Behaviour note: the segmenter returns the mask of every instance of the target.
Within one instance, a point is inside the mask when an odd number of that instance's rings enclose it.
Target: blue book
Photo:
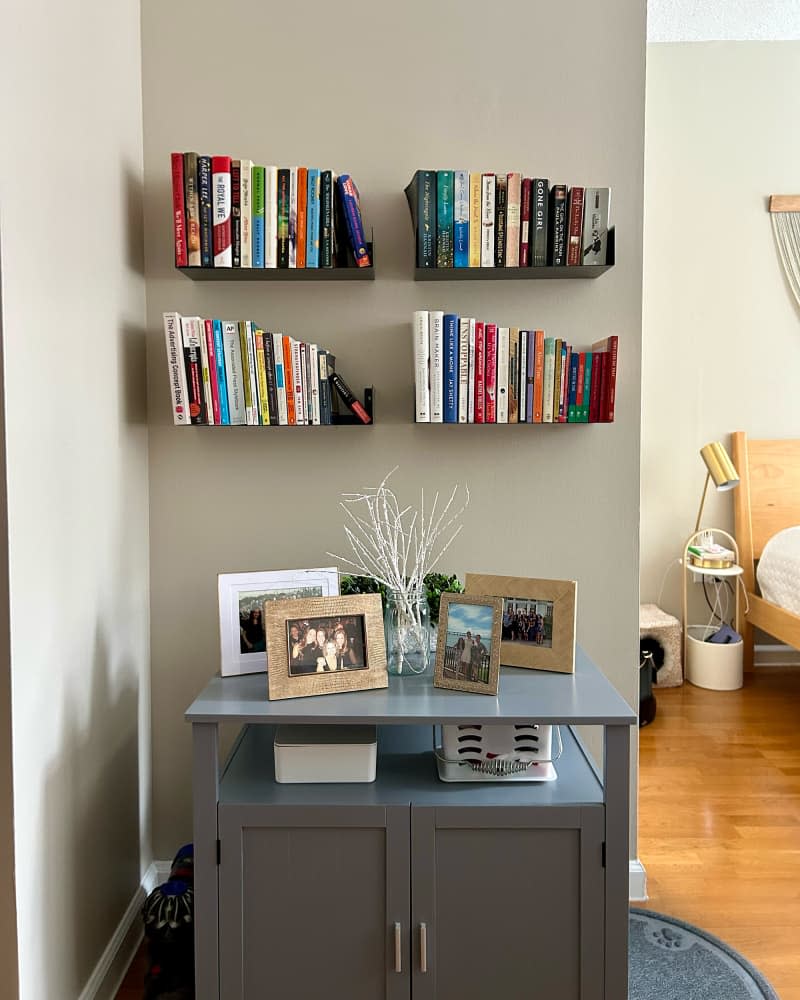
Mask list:
[[[461,170],[454,171],[454,267],[459,268],[465,268],[469,266],[469,172]]]
[[[567,422],[577,422],[577,410],[576,406],[577,394],[577,383],[579,364],[579,352],[573,351],[570,361],[570,366],[568,388],[568,405]]]
[[[535,364],[535,331],[528,331],[527,356],[526,391],[526,404],[527,422],[534,422],[533,404],[534,388]]]
[[[307,178],[307,223],[306,246],[306,268],[319,268],[320,201],[320,170],[316,168],[309,168]]]
[[[453,243],[453,200],[454,172],[450,170],[439,170],[437,174],[437,225],[436,268],[452,268],[454,264]]]
[[[450,423],[458,423],[459,335],[459,317],[454,314],[445,314],[443,318],[443,348],[444,370],[444,393],[443,422]]]
[[[225,362],[225,350],[223,340],[222,321],[214,318],[213,323],[214,343],[220,410],[220,425],[230,425],[230,416],[228,403],[226,369]]]

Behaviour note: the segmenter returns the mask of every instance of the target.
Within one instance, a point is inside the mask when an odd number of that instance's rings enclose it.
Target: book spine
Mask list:
[[[328,377],[327,359],[328,351],[320,349],[318,353],[318,371],[320,403],[320,419],[322,425],[331,425],[330,395],[330,385]]]
[[[265,214],[264,233],[264,268],[278,268],[278,168],[274,164],[264,167],[264,210]]]
[[[332,389],[330,380],[332,375],[336,372],[336,357],[330,351],[326,351],[326,357],[328,373],[328,381],[330,389],[329,395],[330,401],[331,419],[331,423],[335,423],[340,412],[339,401],[339,394]]]
[[[254,325],[251,321],[240,322],[240,342],[244,379],[247,423],[256,426],[261,424],[258,391],[258,381],[255,358],[255,348]]]
[[[584,265],[603,265],[607,263],[607,251],[611,189],[605,186],[604,188],[586,188],[584,196],[584,214],[581,258]]]
[[[607,399],[606,422],[613,422],[615,418],[615,403],[617,371],[618,343],[618,335],[613,335],[608,338],[608,357],[606,360],[608,370],[607,381],[608,388],[607,393]]]
[[[444,386],[443,423],[458,423],[458,345],[459,317],[454,314],[444,314],[443,321],[444,369]]]
[[[535,330],[533,337],[534,354],[533,361],[533,422],[538,423],[544,422],[544,397],[545,375],[544,369],[545,359],[545,338],[543,330]]]
[[[258,385],[259,417],[261,425],[267,426],[271,423],[268,406],[268,393],[266,373],[265,335],[263,330],[257,328],[254,332],[254,344],[256,376]],[[271,339],[267,333],[267,339]]]
[[[554,346],[553,396],[552,409],[552,422],[559,423],[559,413],[560,381],[562,358],[562,342],[561,338],[556,338]]]
[[[429,376],[430,346],[429,313],[425,309],[414,312],[413,329],[413,347],[415,382],[415,422],[424,423],[430,422],[430,399]]]
[[[485,394],[484,423],[497,423],[497,325],[492,323],[484,323],[485,335]]]
[[[475,385],[476,369],[475,365],[476,357],[476,321],[472,317],[469,321],[469,359],[467,397],[467,422],[471,424],[476,422],[475,413]]]
[[[180,313],[174,312],[164,312],[163,316],[169,379],[172,402],[173,421],[174,425],[187,425],[191,422],[189,410],[186,371],[184,360],[181,321]]]
[[[320,215],[320,171],[316,168],[309,168],[307,186],[307,220],[306,243],[306,268],[319,268],[319,237]]]
[[[548,259],[549,208],[548,185],[548,180],[543,178],[535,178],[532,185],[532,235],[531,242],[532,246],[531,255],[533,266],[546,266]]]
[[[225,346],[223,340],[223,328],[221,320],[213,320],[214,349],[216,365],[220,412],[220,423],[225,426],[230,425],[230,415],[228,401],[227,379],[225,353]]]
[[[567,423],[573,423],[577,422],[577,383],[579,359],[579,352],[574,351],[571,356],[570,360],[567,417]]]
[[[296,234],[296,268],[306,268],[307,264],[307,208],[308,186],[308,169],[304,167],[297,167],[297,211]]]
[[[481,217],[481,244],[480,267],[494,267],[495,239],[495,195],[496,179],[495,174],[482,174]]]
[[[183,347],[183,353],[188,393],[188,405],[191,424],[202,424],[206,422],[204,400],[204,393],[202,379],[202,363],[200,345],[192,317],[181,317],[181,324]]]
[[[253,162],[248,159],[241,159],[240,164],[240,218],[241,268],[252,268],[252,178]]]
[[[213,216],[213,241],[214,267],[224,267],[228,268],[232,266],[231,203],[231,158],[227,156],[213,156],[212,161]]]
[[[218,376],[218,365],[216,353],[216,347],[214,335],[213,320],[206,318],[203,322],[209,370],[209,379],[211,391],[211,416],[214,425],[221,425],[221,415]]]
[[[509,337],[508,387],[508,423],[519,423],[519,355],[520,333],[519,328],[510,328]]]
[[[589,402],[588,422],[593,423],[598,421],[600,390],[600,383],[602,376],[602,354],[599,352],[592,352],[592,365]]]
[[[485,327],[483,322],[476,321],[475,326],[475,392],[474,401],[475,423],[480,424],[485,423],[485,378],[486,366],[485,362],[486,348]]]
[[[299,426],[305,425],[307,421],[305,405],[305,390],[302,372],[301,347],[300,342],[292,338],[290,342],[291,348],[291,375],[294,399],[295,423]]]
[[[171,153],[172,194],[173,200],[173,223],[175,267],[188,267],[188,257],[186,233],[186,218],[184,172],[184,157],[182,153]]]
[[[505,267],[506,245],[507,199],[507,175],[497,175],[495,183],[495,234],[494,261],[495,267]]]
[[[297,424],[296,415],[296,408],[295,401],[292,356],[292,341],[290,337],[286,335],[282,335],[281,339],[282,343],[281,351],[283,370],[283,383],[286,401],[287,424],[293,426]]]
[[[551,191],[549,204],[550,226],[550,236],[548,254],[548,263],[553,266],[566,266],[567,254],[567,189],[565,185],[554,185]]]
[[[188,255],[188,266],[201,266],[200,218],[198,180],[198,158],[196,152],[186,152],[184,156],[184,179],[187,251]]]
[[[242,253],[241,198],[241,160],[231,160],[231,232],[232,266],[239,269],[242,265],[241,261]]]
[[[436,264],[437,268],[452,268],[454,263],[453,242],[453,170],[438,170],[437,175],[437,225]]]
[[[567,423],[568,407],[569,375],[572,351],[572,346],[566,343],[562,349],[562,362],[560,378],[559,404],[558,419],[559,423]]]
[[[332,171],[326,170],[321,172],[320,193],[320,267],[329,268],[333,266],[333,202]]]
[[[273,427],[279,424],[279,410],[277,397],[276,374],[276,361],[274,347],[274,338],[272,333],[265,331],[263,335],[264,373],[266,384],[266,396],[262,405],[266,413],[266,422]]]
[[[311,401],[311,423],[314,425],[321,425],[321,406],[319,372],[319,346],[312,343],[309,347],[309,378]]]
[[[252,220],[252,266],[256,268],[265,268],[265,167],[256,165],[252,169],[252,191],[253,197]]]
[[[462,317],[459,322],[458,341],[458,422],[463,424],[468,422],[468,406],[469,398],[468,394],[469,372],[469,340],[470,320]]]
[[[249,425],[254,425],[254,410],[252,388],[250,377],[250,362],[247,343],[247,321],[239,321],[237,325],[239,337],[239,344],[242,374],[242,391],[244,399],[245,423]],[[255,423],[259,423],[256,418]]]
[[[297,207],[298,203],[297,192],[297,167],[289,168],[289,197],[287,219],[288,245],[288,266],[291,268],[296,268],[297,252]]]
[[[429,311],[430,357],[430,422],[443,423],[444,365],[444,356],[443,330],[444,316],[443,311]]]
[[[481,267],[481,243],[482,229],[481,225],[482,211],[482,177],[480,173],[472,172],[469,176],[469,267]]]
[[[213,239],[213,211],[212,188],[212,162],[210,156],[198,156],[198,189],[200,220],[201,266],[210,268],[214,266]]]
[[[519,262],[521,203],[521,173],[513,172],[507,175],[506,242],[506,248],[505,267],[519,267]]]
[[[239,335],[236,322],[228,321],[223,321],[223,340],[225,347],[225,357],[228,397],[228,405],[231,425],[246,425],[246,417],[242,363]]]
[[[353,413],[365,424],[371,423],[371,419],[362,405],[355,396],[351,389],[344,381],[340,375],[335,372],[329,375],[329,381],[336,391],[339,396]]]
[[[584,187],[573,186],[569,193],[567,261],[568,266],[576,266],[582,263],[583,206],[584,202]]]
[[[366,242],[360,208],[360,198],[355,184],[349,175],[341,175],[337,181],[343,206],[349,242],[353,257],[358,267],[371,267],[371,259]]]
[[[286,168],[279,168],[277,172],[277,268],[289,268],[289,214],[290,192],[290,170]]]
[[[284,355],[284,344],[285,338],[279,333],[272,334],[274,361],[278,425],[289,425],[287,382]]]
[[[509,339],[510,329],[501,327],[497,331],[497,423],[507,424],[509,420],[508,394],[509,372]]]
[[[546,337],[544,347],[543,386],[542,423],[553,423],[553,407],[555,360],[555,338]]]
[[[303,422],[306,426],[312,423],[311,416],[311,408],[310,387],[308,357],[308,344],[304,342],[300,342],[299,344],[303,405],[302,404]]]
[[[585,352],[578,352],[578,366],[576,396],[576,422],[582,422],[582,414],[584,402],[585,370]]]
[[[519,359],[518,363],[519,373],[518,388],[519,410],[519,422],[531,422],[532,406],[528,406],[528,349],[529,331],[520,330]]]
[[[470,176],[468,172],[463,170],[456,170],[454,174],[454,266],[458,268],[465,268],[469,266],[470,250]]]
[[[210,363],[205,332],[205,324],[203,318],[197,317],[193,321],[200,348],[202,382],[204,402],[204,411],[205,423],[211,425],[215,424],[211,384],[211,376]]]
[[[519,266],[531,266],[531,222],[532,200],[532,180],[528,178],[523,178],[521,186],[520,229],[519,254]]]
[[[314,390],[318,388],[317,380],[318,364],[316,354],[314,356],[314,363],[312,369],[311,358],[311,344],[304,344],[305,350],[302,356],[302,360],[304,369],[306,409],[307,421],[308,425],[313,425],[314,421]]]

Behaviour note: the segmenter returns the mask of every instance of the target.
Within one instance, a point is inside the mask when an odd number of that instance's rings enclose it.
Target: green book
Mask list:
[[[585,351],[585,358],[584,380],[583,391],[583,399],[580,411],[578,422],[588,422],[591,385],[592,362],[593,356],[591,351]]]
[[[253,166],[252,171],[252,267],[265,268],[265,168],[261,166]]]

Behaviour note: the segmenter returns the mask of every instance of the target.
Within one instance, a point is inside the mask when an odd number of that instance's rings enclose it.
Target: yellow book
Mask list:
[[[481,173],[470,173],[469,180],[469,267],[480,267],[481,233]]]
[[[257,327],[254,334],[255,344],[256,366],[258,386],[258,393],[261,417],[261,423],[266,426],[270,424],[268,401],[268,391],[266,375],[266,368],[264,346],[264,331]]]

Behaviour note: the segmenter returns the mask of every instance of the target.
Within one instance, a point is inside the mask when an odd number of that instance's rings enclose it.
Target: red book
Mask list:
[[[532,181],[530,177],[522,179],[521,194],[520,225],[519,266],[530,266],[531,262],[530,246],[531,214],[531,203]]]
[[[600,405],[600,389],[604,376],[605,362],[606,352],[592,351],[592,358],[591,381],[588,422],[593,423],[599,421]]]
[[[212,156],[212,194],[214,267],[232,267],[232,234],[231,225],[232,203],[231,156]]]
[[[496,423],[497,385],[497,328],[496,324],[485,323],[485,396],[484,423]]]
[[[574,266],[582,263],[582,237],[583,221],[584,187],[572,187],[569,194],[568,211],[567,266]]]
[[[208,360],[209,370],[209,375],[212,398],[212,408],[213,424],[218,426],[221,422],[219,390],[218,385],[216,357],[214,340],[213,323],[213,319],[204,319],[204,330]]]
[[[606,360],[607,370],[606,380],[608,388],[608,395],[605,422],[613,422],[615,417],[615,396],[617,369],[618,339],[618,335],[613,335],[607,338],[608,348],[608,356]]]
[[[173,205],[173,225],[174,233],[175,267],[188,267],[188,256],[186,238],[186,222],[184,184],[184,162],[182,153],[171,153],[171,162]]]
[[[308,182],[307,177],[308,171],[306,167],[297,167],[297,211],[296,234],[296,268],[306,268],[307,211],[307,190]]]
[[[474,415],[475,423],[485,423],[485,363],[486,345],[484,324],[476,321],[475,328],[475,386]]]

